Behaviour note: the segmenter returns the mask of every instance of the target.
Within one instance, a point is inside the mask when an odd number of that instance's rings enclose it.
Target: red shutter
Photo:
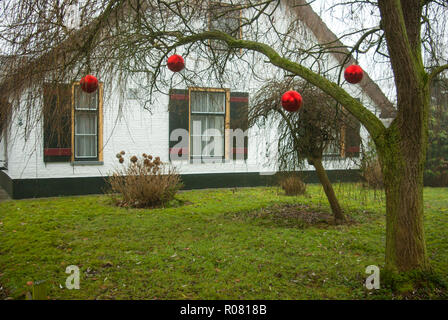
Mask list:
[[[231,92],[230,99],[230,129],[234,130],[241,129],[244,133],[248,128],[248,93],[242,92]],[[248,138],[246,135],[244,138],[244,146],[237,146],[237,139],[233,138],[231,142],[232,149],[233,159],[242,159],[247,160],[248,156]]]
[[[185,145],[179,146],[180,138],[176,141],[171,141],[170,138],[172,132],[176,129],[184,129],[188,131],[189,127],[189,99],[188,90],[171,89],[170,93],[169,108],[169,146],[170,160],[172,155],[176,154],[183,160],[187,160],[189,152],[188,151],[188,141],[183,141]]]
[[[66,162],[71,160],[71,85],[54,83],[55,84],[45,84],[43,90],[43,108],[44,130],[43,134],[44,138],[44,162]]]

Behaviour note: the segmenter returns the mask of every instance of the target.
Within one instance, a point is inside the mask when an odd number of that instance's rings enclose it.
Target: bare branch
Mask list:
[[[448,64],[447,64],[440,66],[433,69],[431,73],[430,73],[428,77],[428,81],[429,83],[441,73],[447,69],[448,69]]]

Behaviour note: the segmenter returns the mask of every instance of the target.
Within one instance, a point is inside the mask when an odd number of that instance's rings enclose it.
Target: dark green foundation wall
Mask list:
[[[13,190],[13,186],[12,181],[10,178],[4,171],[0,170],[0,187],[1,187],[12,197]]]
[[[103,193],[107,188],[107,184],[105,178],[101,177],[63,178],[33,179],[11,179],[4,173],[0,171],[0,184],[8,193],[14,199],[34,198],[45,197],[96,194]],[[195,174],[181,175],[185,190],[193,189],[216,188],[247,187],[262,186],[271,186],[276,184],[278,180],[278,175],[261,175],[257,172],[253,173],[217,173]],[[360,177],[359,170],[330,170],[326,172],[332,182],[355,182],[360,181]],[[318,178],[314,171],[301,172],[304,181],[308,183],[318,183]]]

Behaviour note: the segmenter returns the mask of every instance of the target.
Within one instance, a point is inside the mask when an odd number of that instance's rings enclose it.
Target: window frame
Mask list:
[[[71,113],[72,111],[71,117],[72,121],[71,126],[71,148],[72,154],[71,159],[72,163],[78,162],[95,161],[103,161],[103,84],[101,81],[98,85],[97,94],[97,110],[85,109],[76,109],[75,88],[80,88],[79,82],[73,82],[71,90],[72,94],[71,99]],[[76,134],[75,130],[75,126],[76,112],[85,113],[96,113],[96,157],[76,157],[75,138]]]
[[[198,157],[194,158],[192,154],[191,145],[191,137],[192,133],[191,122],[192,113],[191,98],[191,92],[220,92],[225,94],[225,101],[224,124],[224,154],[222,158],[224,162],[225,161],[230,159],[230,147],[229,143],[230,141],[229,137],[230,121],[230,89],[226,88],[217,88],[195,87],[188,87],[188,106],[189,110],[188,117],[188,158],[190,162],[199,159]],[[195,113],[201,115],[219,115],[214,113]],[[204,159],[201,154],[200,160],[202,161]]]

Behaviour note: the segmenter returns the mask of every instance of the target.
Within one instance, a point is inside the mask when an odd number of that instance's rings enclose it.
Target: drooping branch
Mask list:
[[[242,48],[258,52],[266,56],[272,64],[287,71],[299,76],[319,88],[332,97],[342,105],[365,126],[375,141],[384,131],[385,128],[381,121],[371,112],[366,108],[356,99],[351,96],[343,89],[335,83],[316,73],[302,65],[282,57],[271,47],[263,43],[247,40],[238,40],[227,34],[219,31],[203,31],[205,32],[183,37],[178,33],[171,33],[171,35],[177,36],[177,42],[172,46],[175,47],[190,43],[205,40],[221,40],[227,43],[230,48]]]

